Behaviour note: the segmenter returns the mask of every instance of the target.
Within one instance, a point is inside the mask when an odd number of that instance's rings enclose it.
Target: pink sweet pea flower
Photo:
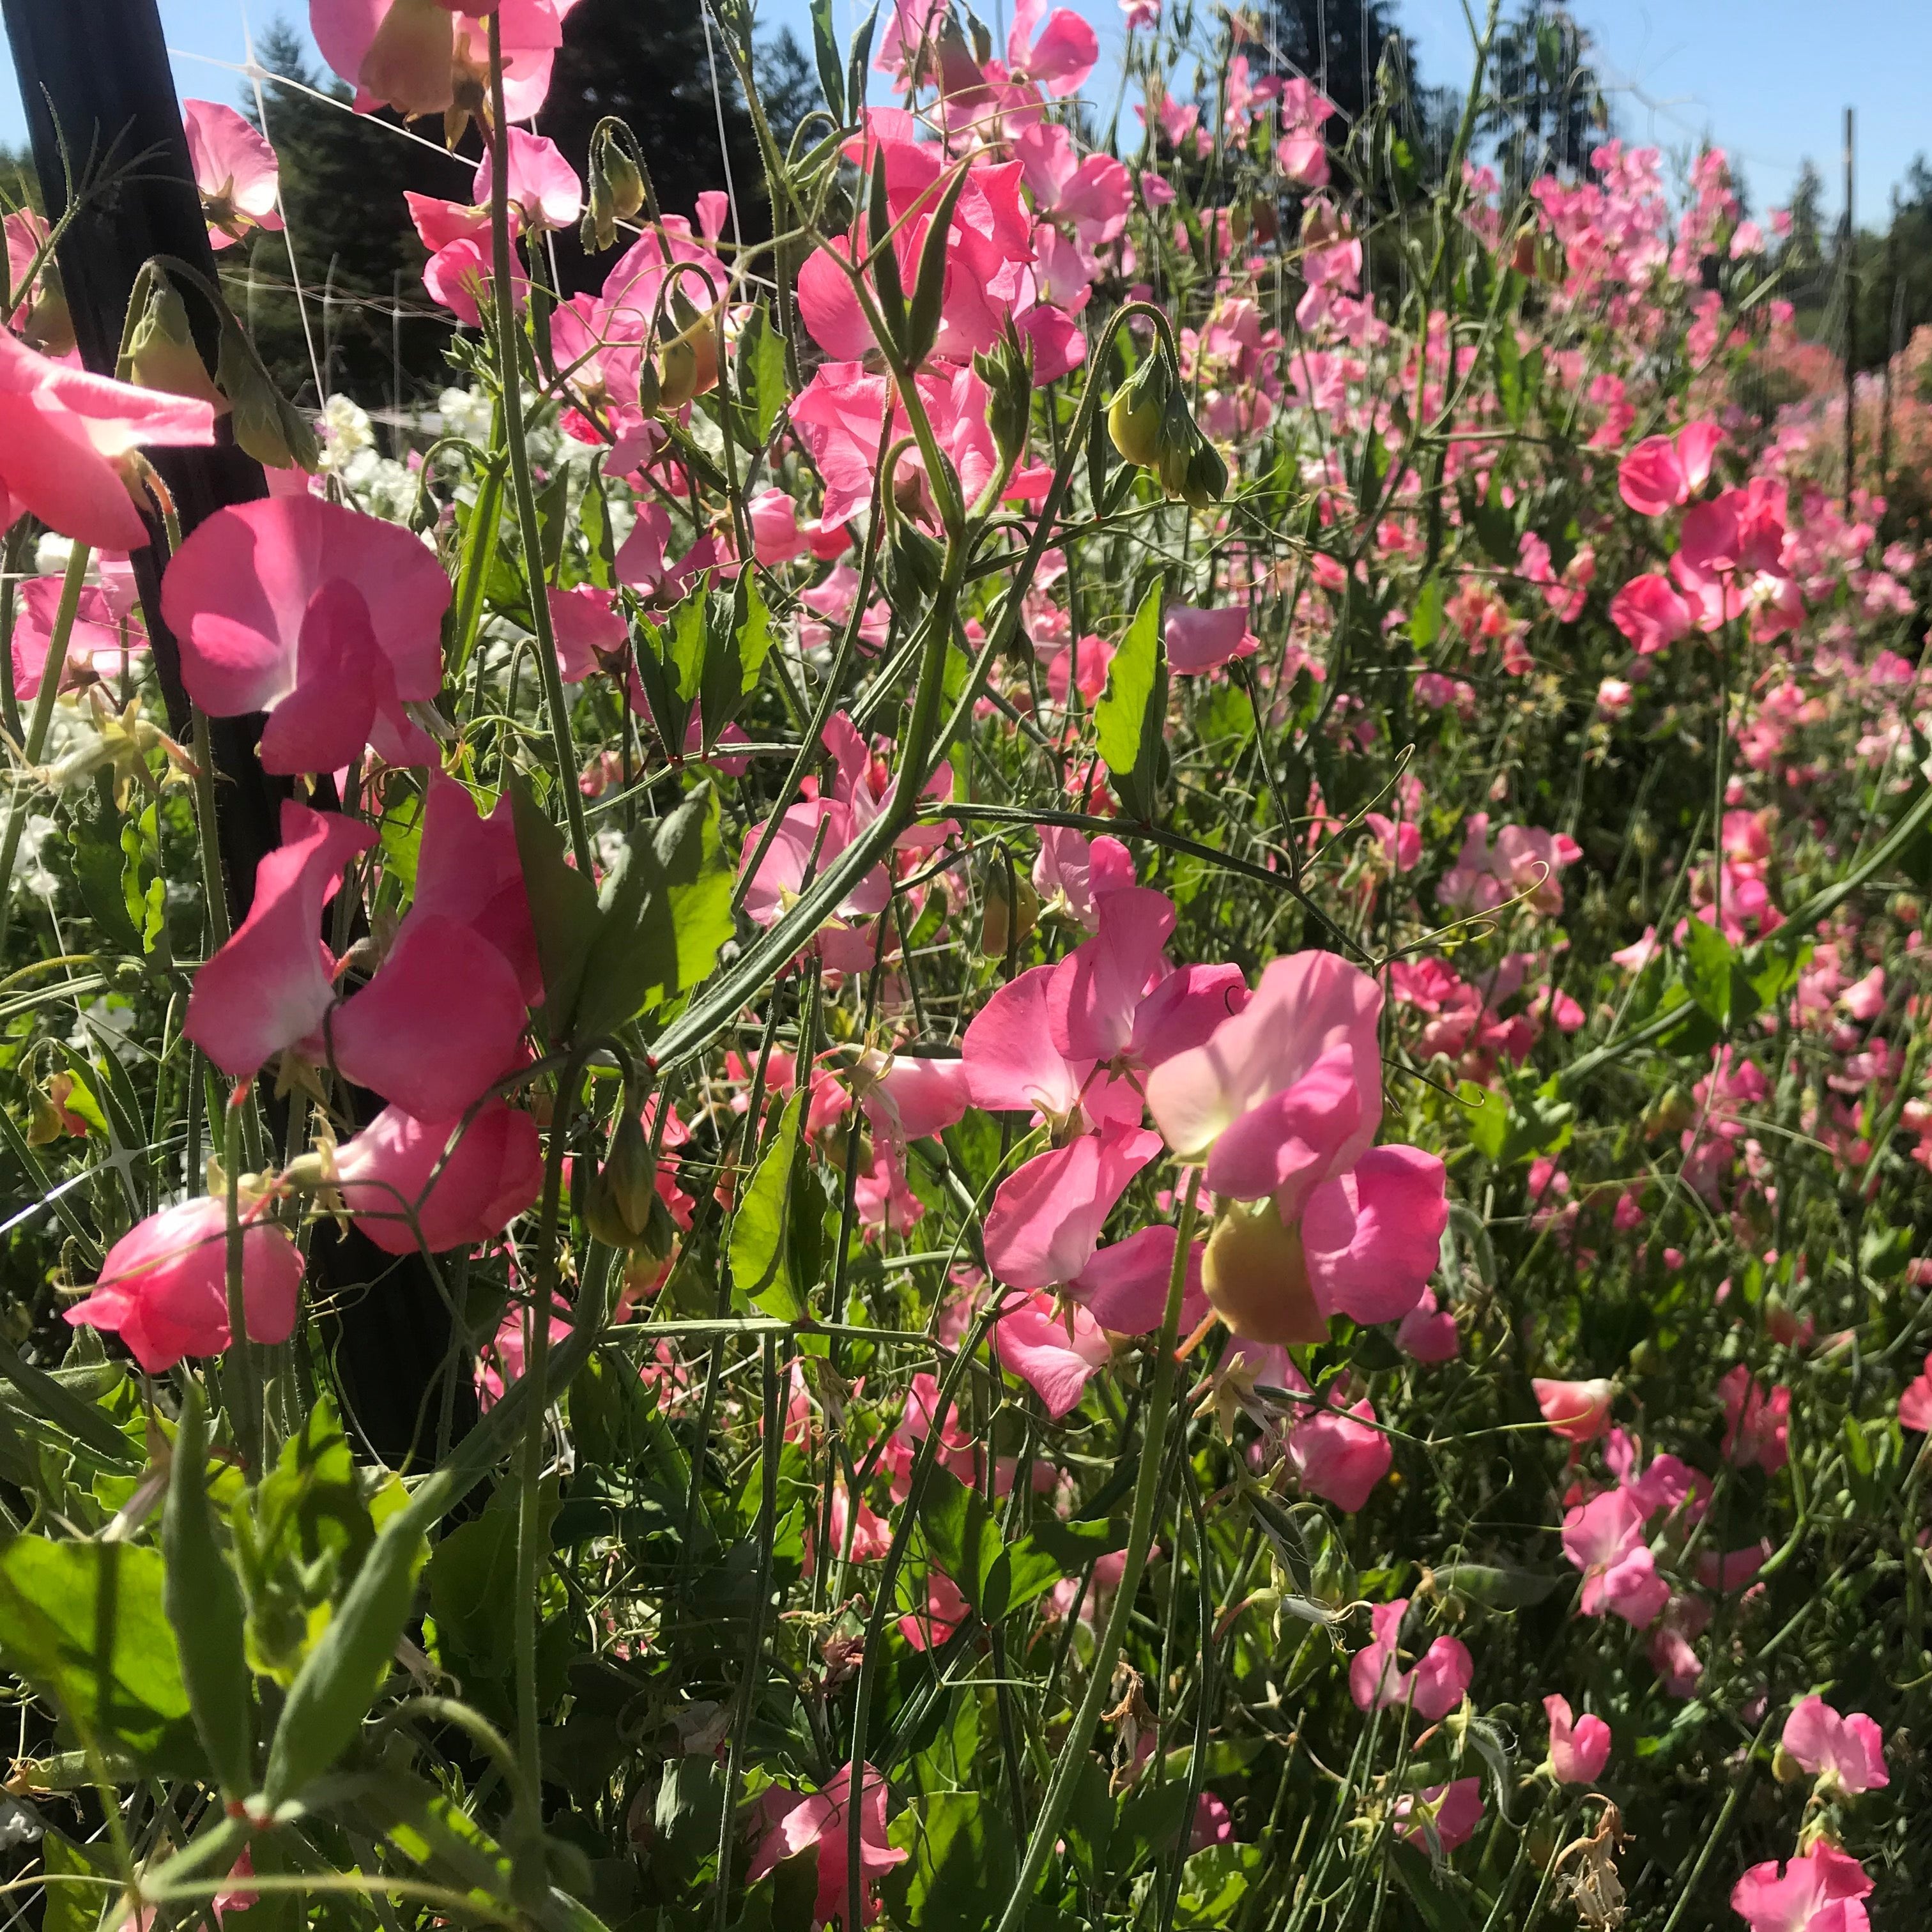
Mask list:
[[[1656,655],[1689,633],[1693,624],[1692,610],[1661,572],[1651,572],[1638,575],[1625,584],[1612,598],[1609,612],[1612,622],[1641,656]]]
[[[1574,1720],[1570,1705],[1562,1695],[1552,1694],[1542,1700],[1550,1724],[1550,1739],[1547,1763],[1558,1784],[1592,1784],[1600,1777],[1608,1760],[1612,1742],[1609,1724],[1600,1717],[1589,1714]]]
[[[1565,1555],[1585,1576],[1580,1606],[1582,1615],[1595,1617],[1612,1611],[1637,1628],[1646,1628],[1662,1614],[1670,1598],[1669,1586],[1656,1572],[1654,1558],[1644,1539],[1645,1512],[1626,1491],[1618,1489],[1604,1492],[1566,1514],[1562,1534]]]
[[[555,142],[514,126],[508,128],[508,199],[523,232],[568,230],[576,224],[582,210],[582,184]],[[490,203],[494,186],[494,152],[487,146],[472,182],[472,201],[486,208]]]
[[[92,1292],[64,1311],[68,1322],[118,1334],[147,1374],[160,1375],[185,1358],[214,1356],[228,1348],[231,1339],[226,1297],[228,1211],[225,1201],[206,1196],[168,1207],[142,1220],[110,1248]],[[292,1239],[268,1216],[266,1200],[242,1209],[243,1299],[249,1339],[267,1345],[285,1341],[292,1331],[304,1263]]]
[[[1164,634],[1170,669],[1179,675],[1204,674],[1221,668],[1237,658],[1253,655],[1258,644],[1248,629],[1246,610],[1239,607],[1202,610],[1182,604],[1169,604],[1164,619]]]
[[[1396,1346],[1417,1361],[1433,1364],[1454,1359],[1460,1352],[1460,1336],[1454,1311],[1439,1307],[1434,1290],[1426,1287],[1419,1301],[1398,1324],[1396,1336]]]
[[[412,1214],[424,1249],[433,1252],[474,1245],[494,1238],[536,1201],[543,1183],[542,1159],[536,1124],[532,1116],[493,1097],[469,1120],[420,1121],[392,1105],[334,1152],[332,1163],[334,1180],[348,1212],[376,1246],[392,1254],[412,1253],[418,1246]]]
[[[284,224],[278,208],[278,166],[273,148],[261,134],[231,106],[197,99],[186,99],[182,104],[189,155],[212,247],[218,250],[232,246],[253,229],[279,232]]]
[[[1098,932],[1100,903],[1108,893],[1136,884],[1135,866],[1128,848],[1119,841],[1104,834],[1090,842],[1073,829],[1046,826],[1041,828],[1040,850],[1033,868],[1033,881],[1044,902],[1058,901],[1090,933]]]
[[[844,1917],[850,1908],[849,1832],[847,1807],[851,1801],[852,1766],[848,1762],[817,1792],[806,1794],[776,1784],[767,1788],[758,1800],[758,1814],[765,1828],[746,1873],[748,1883],[754,1883],[782,1861],[816,1846],[818,1889],[812,1923],[815,1928]],[[884,1778],[868,1764],[860,1778],[860,1857],[863,1918],[871,1924],[884,1907],[876,1893],[879,1878],[911,1856],[887,1843]]]
[[[310,30],[323,58],[335,73],[355,86],[355,110],[367,113],[386,104],[406,116],[466,110],[476,75],[489,70],[484,15],[499,14],[504,56],[506,112],[510,122],[530,121],[543,106],[556,50],[561,45],[561,21],[575,0],[478,0],[474,13],[441,0],[310,0]],[[466,92],[459,97],[459,74]]]
[[[1332,1503],[1346,1514],[1359,1512],[1391,1465],[1394,1454],[1388,1436],[1373,1425],[1377,1420],[1373,1403],[1365,1396],[1348,1406],[1340,1384],[1330,1394],[1328,1405],[1313,1408],[1288,1431],[1286,1443],[1286,1459],[1303,1490]],[[1441,1645],[1456,1643],[1455,1639],[1440,1639],[1415,1672],[1420,1680],[1426,1670],[1441,1673],[1432,1661]]]
[[[1032,80],[1050,96],[1058,98],[1076,93],[1096,63],[1099,55],[1098,39],[1091,25],[1070,8],[1061,8],[1046,16],[1045,0],[1016,0],[1007,42],[1006,65],[1012,79]]]
[[[946,1642],[970,1613],[970,1604],[956,1583],[941,1570],[928,1569],[926,1578],[927,1600],[925,1608],[901,1617],[897,1627],[909,1646],[916,1652],[927,1652]]]
[[[214,442],[214,410],[208,402],[118,382],[44,356],[0,328],[0,524],[10,524],[23,509],[39,518],[50,530],[100,550],[128,551],[146,544],[148,536],[130,491],[133,454],[143,446],[207,446]]]
[[[443,914],[412,912],[374,977],[333,1013],[326,1039],[335,1066],[349,1081],[374,1090],[418,1119],[446,1121],[460,1114],[513,1065],[519,1053],[526,1020],[525,1004],[515,970],[498,948],[472,927]],[[460,988],[461,998],[452,1000],[452,988]]]
[[[1754,1462],[1770,1474],[1784,1468],[1788,1459],[1788,1423],[1792,1393],[1788,1387],[1777,1385],[1767,1398],[1745,1366],[1739,1364],[1726,1374],[1719,1386],[1726,1420],[1722,1448],[1726,1457],[1745,1465]]]
[[[1532,1378],[1532,1387],[1544,1420],[1553,1432],[1578,1447],[1601,1436],[1608,1426],[1610,1405],[1616,1390],[1613,1382],[1601,1378],[1579,1382]]]
[[[1618,488],[1624,502],[1640,514],[1653,518],[1688,501],[1706,482],[1722,432],[1714,423],[1700,422],[1687,424],[1674,439],[1659,435],[1645,439],[1625,455],[1618,468]]]
[[[1085,1267],[1065,1287],[1069,1298],[1079,1303],[1106,1330],[1131,1336],[1152,1334],[1163,1323],[1178,1232],[1171,1223],[1153,1224],[1096,1250]],[[1189,1334],[1207,1314],[1208,1305],[1201,1284],[1204,1244],[1197,1240],[1191,1246],[1180,1310],[1180,1333]]]
[[[985,1216],[984,1242],[987,1265],[997,1279],[1010,1286],[1030,1289],[1072,1282],[1092,1261],[1105,1221],[1132,1179],[1161,1150],[1159,1136],[1135,1127],[1109,1123],[1101,1132],[1078,1134],[1066,1144],[1029,1159],[1001,1183]]]
[[[183,682],[194,700],[215,717],[269,711],[260,748],[265,768],[280,773],[332,771],[358,758],[367,745],[390,764],[432,763],[434,743],[403,706],[434,700],[442,684],[441,622],[451,599],[450,584],[434,553],[405,529],[316,497],[299,495],[220,508],[203,522],[170,560],[162,585],[162,612],[181,644]]]
[[[1372,1641],[1352,1660],[1349,1673],[1350,1694],[1358,1708],[1365,1711],[1413,1703],[1417,1717],[1425,1724],[1439,1720],[1461,1702],[1473,1676],[1473,1660],[1461,1640],[1447,1636],[1436,1638],[1413,1670],[1405,1672],[1400,1670],[1397,1654],[1402,1625],[1409,1604],[1405,1598],[1371,1607]]]
[[[1223,1212],[1210,1239],[1204,1282],[1216,1311],[1238,1336],[1276,1343],[1320,1339],[1334,1312],[1364,1322],[1397,1320],[1415,1305],[1434,1265],[1447,1214],[1442,1162],[1414,1148],[1373,1145],[1382,1109],[1378,1026],[1382,994],[1376,982],[1333,953],[1304,952],[1270,962],[1246,1006],[1221,1022],[1205,1042],[1162,1059],[1146,1076],[1147,1102],[1170,1149],[1183,1162],[1202,1164],[1204,1186],[1233,1202],[1264,1204]]]
[[[758,563],[772,569],[800,556],[807,547],[799,525],[795,500],[784,491],[766,485],[758,491],[747,504],[746,514]]]
[[[260,862],[249,914],[228,942],[196,972],[182,1030],[221,1070],[236,1079],[250,1079],[274,1055],[305,1040],[320,1027],[335,998],[329,964],[320,938],[322,912],[349,861],[376,844],[374,828],[338,814],[320,814],[292,800],[282,805],[280,846]]]
[[[599,654],[622,652],[628,637],[625,620],[615,607],[614,593],[587,584],[566,590],[554,586],[548,590],[548,600],[562,678],[565,682],[581,682],[600,668]]]
[[[1433,1853],[1452,1852],[1468,1840],[1481,1820],[1480,1778],[1471,1777],[1426,1788],[1416,1800],[1406,1796],[1397,1802],[1394,1814],[1399,1826],[1407,1826],[1402,1834],[1409,1844]]]
[[[1112,1347],[1094,1316],[1075,1303],[1062,1304],[1049,1292],[1036,1292],[1002,1314],[994,1325],[994,1338],[1001,1364],[1038,1393],[1051,1418],[1058,1421],[1077,1406],[1092,1376],[1112,1360]]]
[[[148,640],[140,620],[106,588],[90,585],[83,586],[70,632],[63,688],[77,688],[91,679],[116,681],[132,653],[146,650]],[[50,646],[62,589],[61,577],[34,577],[19,587],[11,647],[14,692],[24,700],[38,694]]]
[[[1908,1385],[1900,1396],[1898,1413],[1900,1427],[1922,1433],[1932,1433],[1932,1354],[1928,1354],[1921,1373]]]
[[[1832,1779],[1840,1790],[1853,1796],[1886,1786],[1890,1782],[1884,1759],[1882,1735],[1877,1724],[1868,1714],[1854,1712],[1842,1717],[1815,1694],[1800,1701],[1789,1716],[1780,1738],[1784,1750],[1810,1775]]]
[[[1860,1862],[1822,1839],[1780,1868],[1774,1860],[1748,1869],[1733,1889],[1730,1901],[1733,1910],[1747,1921],[1751,1932],[1868,1932],[1870,1918],[1862,1902],[1874,1887]]]

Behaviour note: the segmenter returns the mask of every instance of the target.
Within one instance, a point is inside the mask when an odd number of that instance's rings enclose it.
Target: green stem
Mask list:
[[[578,869],[588,880],[593,869],[568,713],[548,602],[542,555],[542,532],[531,478],[520,398],[520,328],[516,314],[508,223],[508,165],[500,17],[495,11],[488,16],[491,97],[493,292],[505,437],[523,562],[557,772]]]
[[[260,1386],[246,1324],[244,1230],[239,1206],[242,1100],[232,1098],[224,1110],[224,1161],[226,1203],[226,1293],[230,1341],[225,1364],[238,1451],[252,1480],[261,1476],[262,1418]]]
[[[65,670],[68,650],[91,553],[86,545],[76,542],[70,550],[40,682],[22,749],[25,769],[10,806],[3,838],[0,837],[0,944],[4,944],[10,910],[12,876],[28,812],[32,771],[42,758],[58,689]]]
[[[1196,1211],[1194,1172],[1185,1170],[1178,1184],[1182,1204],[1167,1300],[1154,1358],[1153,1384],[1139,1459],[1125,1565],[1090,1670],[1086,1690],[1065,1739],[1011,1895],[996,1932],[1018,1932],[1056,1844],[1102,1707],[1110,1694],[1114,1665],[1122,1648],[1152,1538],[1176,1379],[1175,1349]]]

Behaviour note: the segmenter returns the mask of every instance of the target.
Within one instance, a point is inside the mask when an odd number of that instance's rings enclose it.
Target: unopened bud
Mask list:
[[[988,958],[1004,958],[1014,947],[1024,942],[1034,928],[1041,903],[1028,874],[998,860],[987,868],[980,940],[980,952]]]
[[[217,379],[232,406],[234,434],[237,446],[268,468],[296,468],[312,474],[320,467],[320,452],[309,421],[283,396],[237,325],[224,328]]]
[[[1173,375],[1162,350],[1157,347],[1114,394],[1108,407],[1108,428],[1115,448],[1124,460],[1144,467],[1154,468],[1161,459],[1164,427]]]
[[[179,294],[164,278],[156,273],[150,279],[146,304],[133,332],[128,359],[132,380],[136,386],[211,403],[218,414],[226,412],[230,404],[210,377],[193,336],[186,310]]]
[[[663,346],[657,361],[658,408],[666,410],[676,410],[716,386],[718,376],[718,341],[715,310],[698,310],[679,291],[674,291],[669,305],[680,332]]]
[[[586,1190],[584,1218],[593,1235],[611,1246],[626,1250],[639,1246],[652,1233],[653,1208],[661,1208],[649,1148],[644,1135],[639,1112],[626,1094],[608,1155]],[[668,1240],[656,1252],[668,1252]]]
[[[643,177],[633,152],[634,139],[622,123],[608,120],[599,123],[592,136],[589,155],[589,196],[582,230],[583,244],[587,250],[602,250],[615,244],[616,222],[635,216],[644,207],[645,198]]]

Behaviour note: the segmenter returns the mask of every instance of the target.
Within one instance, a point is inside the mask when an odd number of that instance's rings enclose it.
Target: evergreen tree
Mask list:
[[[1592,38],[1565,8],[1544,0],[1526,0],[1522,12],[1499,32],[1492,53],[1490,99],[1480,125],[1494,140],[1508,194],[1520,195],[1537,176],[1552,171],[1576,175],[1586,170],[1591,152],[1606,135],[1610,118],[1592,60]]]

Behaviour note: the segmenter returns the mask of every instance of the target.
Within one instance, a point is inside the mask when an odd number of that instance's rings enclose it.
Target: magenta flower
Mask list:
[[[576,0],[478,0],[474,13],[441,0],[310,0],[310,26],[316,45],[333,71],[355,86],[354,106],[361,113],[389,105],[406,116],[480,108],[488,70],[487,28],[483,16],[494,12],[500,16],[506,115],[510,122],[529,121],[543,106],[556,51],[561,44],[561,22]]]
[[[182,1030],[221,1070],[236,1079],[250,1078],[277,1054],[306,1041],[320,1029],[335,998],[330,962],[320,942],[321,916],[346,863],[376,842],[374,829],[340,814],[318,813],[291,800],[282,806],[280,845],[258,865],[250,910],[229,941],[196,972]]]
[[[1722,1447],[1725,1457],[1743,1465],[1755,1463],[1770,1474],[1784,1468],[1788,1459],[1788,1424],[1792,1392],[1786,1385],[1775,1385],[1767,1397],[1745,1366],[1741,1364],[1728,1372],[1718,1384],[1726,1421]]]
[[[754,1883],[782,1861],[816,1846],[818,1888],[812,1919],[814,1928],[844,1918],[849,1908],[848,1826],[846,1808],[851,1802],[852,1766],[848,1762],[816,1792],[804,1793],[774,1784],[758,1800],[758,1814],[764,1828],[746,1871],[747,1882]],[[885,1778],[868,1764],[860,1778],[860,1859],[864,1922],[872,1924],[883,1908],[875,1889],[882,1876],[911,1855],[887,1843]]]
[[[418,1245],[410,1213],[421,1231],[422,1246],[431,1252],[470,1246],[495,1237],[535,1202],[542,1189],[543,1169],[537,1125],[531,1116],[493,1098],[470,1120],[420,1120],[392,1105],[334,1152],[332,1174],[346,1210],[374,1244],[392,1255],[414,1252]]]
[[[144,546],[148,537],[130,492],[134,454],[143,446],[206,446],[214,442],[214,407],[205,401],[117,382],[41,355],[0,328],[0,524],[10,524],[22,510],[32,513],[54,531],[101,550],[128,551]]]
[[[1436,1638],[1412,1670],[1402,1672],[1397,1660],[1400,1634],[1409,1599],[1402,1598],[1371,1607],[1372,1641],[1350,1661],[1350,1694],[1358,1709],[1370,1711],[1412,1703],[1418,1718],[1425,1724],[1438,1721],[1461,1702],[1473,1676],[1473,1660],[1460,1640],[1448,1635]]]
[[[278,208],[278,167],[273,148],[262,134],[230,106],[190,98],[182,104],[190,159],[212,245],[217,250],[232,246],[253,229],[279,232],[284,224]]]
[[[1852,1796],[1885,1786],[1890,1782],[1884,1759],[1882,1735],[1877,1724],[1868,1714],[1854,1712],[1842,1717],[1815,1694],[1801,1700],[1788,1718],[1780,1738],[1784,1750],[1812,1776],[1832,1780],[1840,1790]]]
[[[1480,1778],[1471,1777],[1426,1788],[1418,1799],[1405,1796],[1397,1802],[1394,1814],[1406,1841],[1418,1849],[1443,1854],[1456,1849],[1472,1838],[1482,1816]]]
[[[1359,1512],[1392,1464],[1393,1452],[1388,1436],[1373,1426],[1377,1419],[1372,1402],[1365,1396],[1349,1404],[1342,1382],[1338,1381],[1324,1405],[1311,1408],[1288,1431],[1286,1443],[1286,1459],[1303,1491],[1329,1502],[1348,1514]],[[1414,1673],[1420,1681],[1430,1671],[1432,1680],[1442,1676],[1441,1663],[1434,1646]],[[1445,1637],[1438,1645],[1456,1642]],[[1288,1371],[1299,1381],[1291,1363]]]
[[[1612,1736],[1608,1724],[1601,1718],[1591,1714],[1574,1720],[1569,1701],[1560,1695],[1552,1694],[1542,1700],[1550,1725],[1550,1740],[1547,1763],[1558,1784],[1592,1784],[1600,1776],[1610,1752]]]
[[[1623,458],[1618,470],[1618,491],[1628,507],[1646,518],[1661,515],[1688,501],[1707,481],[1722,432],[1714,422],[1701,422],[1688,424],[1673,438],[1655,435],[1640,442]]]
[[[1010,1286],[1031,1289],[1073,1282],[1092,1262],[1105,1222],[1132,1180],[1161,1150],[1158,1134],[1111,1122],[1098,1132],[1080,1133],[1064,1145],[1031,1158],[1001,1183],[984,1220],[984,1242],[987,1265],[998,1280]]]
[[[1398,1324],[1395,1340],[1399,1348],[1418,1361],[1433,1364],[1455,1359],[1460,1352],[1460,1335],[1454,1311],[1438,1306],[1435,1291],[1425,1286],[1420,1300]]]
[[[109,1250],[92,1291],[64,1312],[68,1322],[118,1334],[146,1373],[160,1375],[185,1359],[221,1354],[231,1342],[226,1292],[228,1217],[226,1201],[203,1196],[166,1208],[139,1223]],[[293,1330],[303,1261],[290,1237],[268,1216],[266,1200],[242,1208],[243,1300],[249,1339],[269,1345],[286,1340]]]
[[[513,126],[507,130],[508,199],[520,232],[535,233],[546,230],[566,230],[575,225],[582,212],[582,184],[555,141]],[[494,189],[494,150],[487,147],[473,178],[472,201],[485,208],[490,204]]]
[[[1051,1293],[1036,1292],[1004,1312],[994,1324],[994,1337],[1001,1364],[1036,1391],[1052,1418],[1058,1421],[1077,1406],[1092,1376],[1112,1360],[1112,1347],[1094,1316],[1075,1303],[1060,1304]]]
[[[1870,1920],[1862,1901],[1873,1889],[1872,1882],[1857,1860],[1822,1839],[1781,1867],[1774,1861],[1753,1866],[1739,1879],[1731,1895],[1732,1908],[1747,1921],[1751,1932],[1868,1932]]]
[[[1670,1599],[1669,1586],[1658,1574],[1644,1534],[1645,1512],[1625,1490],[1609,1490],[1565,1514],[1562,1539],[1566,1556],[1584,1575],[1580,1609],[1583,1616],[1595,1617],[1613,1612],[1636,1628],[1646,1628],[1662,1614]]]
[[[1178,675],[1204,674],[1223,668],[1234,659],[1253,655],[1258,644],[1248,629],[1246,610],[1237,607],[1202,610],[1182,604],[1169,604],[1164,616],[1164,634],[1169,666]]]
[[[260,748],[266,769],[282,773],[334,771],[360,756],[366,746],[392,764],[434,762],[434,742],[404,707],[435,699],[442,684],[440,623],[451,599],[450,585],[434,554],[404,527],[304,494],[218,509],[192,533],[170,561],[163,582],[162,611],[181,642],[183,680],[195,701],[216,717],[268,711]]]
[[[1907,1386],[1900,1396],[1898,1414],[1900,1427],[1922,1433],[1932,1433],[1932,1354],[1928,1354],[1921,1373]]]
[[[1615,1390],[1614,1383],[1602,1378],[1578,1382],[1532,1378],[1532,1387],[1544,1420],[1553,1432],[1578,1447],[1599,1437],[1608,1426],[1610,1408]]]
[[[1688,634],[1693,626],[1692,610],[1662,572],[1650,572],[1630,579],[1612,598],[1609,613],[1612,623],[1630,641],[1640,656],[1656,655]]]

